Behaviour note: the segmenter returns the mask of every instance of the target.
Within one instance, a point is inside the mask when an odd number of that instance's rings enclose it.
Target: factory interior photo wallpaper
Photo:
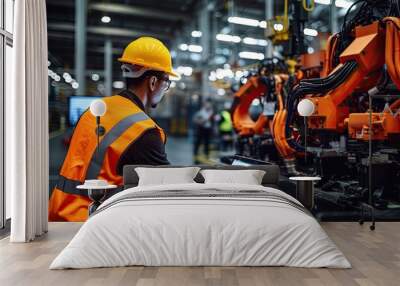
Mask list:
[[[63,0],[0,0],[0,272],[0,285],[275,285],[397,285],[400,268],[400,86],[400,0]]]

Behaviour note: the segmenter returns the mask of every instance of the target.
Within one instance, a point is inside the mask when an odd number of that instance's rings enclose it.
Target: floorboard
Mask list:
[[[28,244],[18,243],[10,244],[8,238],[0,239],[0,285],[5,286],[30,285],[28,286],[43,285],[71,286],[76,285],[125,285],[148,286],[179,286],[183,285],[200,286],[264,286],[268,285],[279,286],[284,285],[315,286],[324,285],[333,286],[337,285],[356,286],[400,286],[398,276],[400,269],[400,222],[386,222],[378,223],[376,231],[370,231],[367,224],[361,227],[356,223],[330,222],[321,224],[331,238],[345,254],[352,264],[353,268],[348,270],[336,269],[312,269],[281,267],[132,267],[77,270],[48,270],[50,263],[79,229],[82,224],[76,223],[50,223],[48,234]]]

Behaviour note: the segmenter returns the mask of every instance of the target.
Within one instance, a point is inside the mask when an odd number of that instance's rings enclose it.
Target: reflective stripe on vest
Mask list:
[[[80,190],[76,189],[77,186],[82,184],[82,182],[74,180],[68,179],[60,175],[59,174],[58,182],[57,180],[56,188],[63,191],[63,192],[76,195],[80,195],[87,196],[87,191],[85,190]]]
[[[87,197],[88,196],[88,192],[87,190],[79,189],[75,188],[79,185],[83,184],[82,182],[69,179],[59,175],[59,178],[57,182],[57,189],[61,190],[66,193],[70,194],[83,196]],[[109,196],[123,190],[123,186],[118,186],[118,187],[107,192]]]
[[[101,141],[99,146],[98,155],[96,149],[91,160],[88,170],[86,174],[86,178],[97,178],[99,174],[102,167],[105,155],[108,147],[118,138],[129,128],[134,124],[146,120],[150,118],[143,112],[140,112],[133,115],[127,117],[122,120],[115,125],[104,137]]]
[[[113,126],[110,131],[105,134],[103,138],[100,142],[98,150],[96,149],[92,157],[86,174],[86,178],[91,178],[93,179],[99,176],[108,147],[116,140],[129,128],[134,124],[149,119],[149,117],[144,112],[140,112],[126,117]],[[83,190],[77,190],[75,187],[84,183],[79,181],[69,179],[59,175],[59,179],[56,187],[60,190],[66,193],[71,194],[78,195],[87,196],[87,191]]]

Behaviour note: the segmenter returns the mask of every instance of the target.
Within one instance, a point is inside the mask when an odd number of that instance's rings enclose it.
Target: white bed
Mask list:
[[[135,265],[156,266],[277,266],[351,268],[350,264],[314,218],[292,197],[276,189],[262,186],[230,184],[203,184],[193,183],[171,185],[134,187],[117,194],[103,203],[98,210],[81,228],[73,239],[51,264],[50,269],[108,267]]]

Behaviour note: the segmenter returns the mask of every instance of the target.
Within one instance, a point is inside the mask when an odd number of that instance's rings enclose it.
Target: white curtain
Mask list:
[[[14,60],[13,83],[12,94],[6,96],[6,182],[6,187],[11,189],[11,233],[10,242],[27,242],[32,240],[46,232],[48,228],[48,137],[48,84],[47,65],[48,61],[46,9],[45,0],[15,0],[14,34],[14,45],[13,52]]]

